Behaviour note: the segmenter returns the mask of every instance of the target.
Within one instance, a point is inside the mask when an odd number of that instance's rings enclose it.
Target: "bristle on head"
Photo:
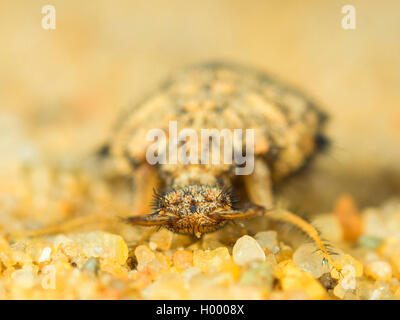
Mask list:
[[[209,213],[219,208],[230,209],[232,208],[234,203],[238,201],[238,198],[234,195],[231,187],[208,186],[204,185],[193,185],[180,188],[172,189],[166,192],[154,191],[153,202],[153,207],[156,213],[172,213],[177,215],[194,214],[200,213],[205,214]]]

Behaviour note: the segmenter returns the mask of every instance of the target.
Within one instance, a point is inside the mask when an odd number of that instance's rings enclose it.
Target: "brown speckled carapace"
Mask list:
[[[250,217],[272,207],[273,202],[271,186],[302,167],[317,150],[321,142],[325,141],[322,129],[326,117],[311,101],[302,94],[279,82],[262,72],[234,64],[220,63],[208,63],[187,68],[175,73],[148,97],[128,110],[117,124],[107,149],[122,171],[133,175],[135,183],[134,204],[135,214],[126,220],[130,223],[141,225],[161,225],[175,232],[194,235],[199,237],[204,233],[220,229],[228,220]],[[171,120],[176,120],[180,128],[191,128],[197,131],[201,129],[254,129],[254,143],[255,164],[253,173],[245,176],[236,176],[234,171],[236,164],[169,164],[149,165],[146,160],[146,151],[151,142],[146,139],[147,132],[154,128],[159,128],[167,132]],[[292,223],[307,233],[318,245],[322,251],[326,252],[316,230],[302,219],[290,212],[270,210],[267,214],[270,218]],[[242,209],[233,208],[230,188],[234,185],[243,188],[251,204]],[[151,214],[148,205],[154,188],[164,191],[155,194],[155,207]]]

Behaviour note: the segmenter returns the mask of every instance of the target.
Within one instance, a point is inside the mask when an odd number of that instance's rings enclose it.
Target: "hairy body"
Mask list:
[[[330,257],[316,229],[298,216],[286,210],[274,210],[272,186],[304,166],[326,140],[323,134],[323,128],[326,117],[308,98],[259,71],[232,64],[210,63],[187,68],[174,74],[152,94],[129,110],[118,124],[107,148],[121,171],[133,175],[136,186],[134,196],[134,214],[125,221],[131,224],[147,226],[162,226],[174,232],[199,237],[203,234],[221,229],[229,221],[263,215],[270,219],[292,224],[307,234],[322,252],[326,260],[330,261]],[[148,130],[158,128],[167,131],[170,120],[176,120],[180,128],[190,128],[198,132],[202,129],[254,129],[254,171],[249,175],[235,176],[236,163],[200,164],[183,164],[179,163],[150,165],[146,162],[145,155],[150,143],[145,137]],[[234,184],[245,190],[249,201],[239,207],[234,206],[235,200],[231,192]],[[154,189],[164,190],[155,193],[152,213],[148,204]],[[169,144],[167,143],[160,153],[168,153]],[[190,150],[192,141],[186,141]]]

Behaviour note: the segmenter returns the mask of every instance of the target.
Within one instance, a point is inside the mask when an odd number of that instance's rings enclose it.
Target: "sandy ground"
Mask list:
[[[317,189],[323,208],[331,207],[333,198],[343,191],[351,192],[362,205],[378,203],[400,191],[398,158],[400,154],[400,110],[399,106],[400,86],[400,21],[397,16],[400,9],[399,1],[351,1],[357,11],[356,30],[343,30],[341,25],[343,1],[323,2],[318,0],[305,2],[285,1],[204,1],[195,3],[183,1],[122,1],[112,2],[99,0],[96,4],[73,1],[55,3],[56,13],[56,30],[48,31],[41,28],[41,8],[47,1],[0,1],[0,96],[1,114],[0,121],[2,130],[13,131],[10,117],[24,127],[32,140],[39,141],[41,154],[46,157],[53,153],[82,154],[88,152],[103,141],[121,109],[150,90],[163,77],[180,66],[210,59],[226,59],[260,67],[309,93],[327,110],[331,117],[328,132],[333,142],[333,149],[315,167],[314,172],[319,171],[318,180],[307,183],[312,198]],[[328,181],[330,188],[324,187],[326,195],[321,192],[321,181]]]

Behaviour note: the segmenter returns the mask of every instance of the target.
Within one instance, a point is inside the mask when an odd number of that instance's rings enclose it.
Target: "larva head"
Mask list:
[[[135,225],[150,226],[162,226],[176,233],[193,235],[199,237],[205,233],[216,231],[221,228],[230,220],[252,217],[266,209],[255,205],[249,206],[243,210],[233,208],[235,200],[230,189],[215,186],[199,185],[190,185],[174,189],[163,194],[156,193],[154,205],[155,212],[146,216],[136,216],[125,219],[125,222]]]
[[[162,194],[155,193],[154,209],[158,214],[173,215],[180,217],[189,216],[208,216],[218,212],[232,209],[233,204],[235,200],[230,189],[217,186],[191,185],[171,190],[171,191]]]

